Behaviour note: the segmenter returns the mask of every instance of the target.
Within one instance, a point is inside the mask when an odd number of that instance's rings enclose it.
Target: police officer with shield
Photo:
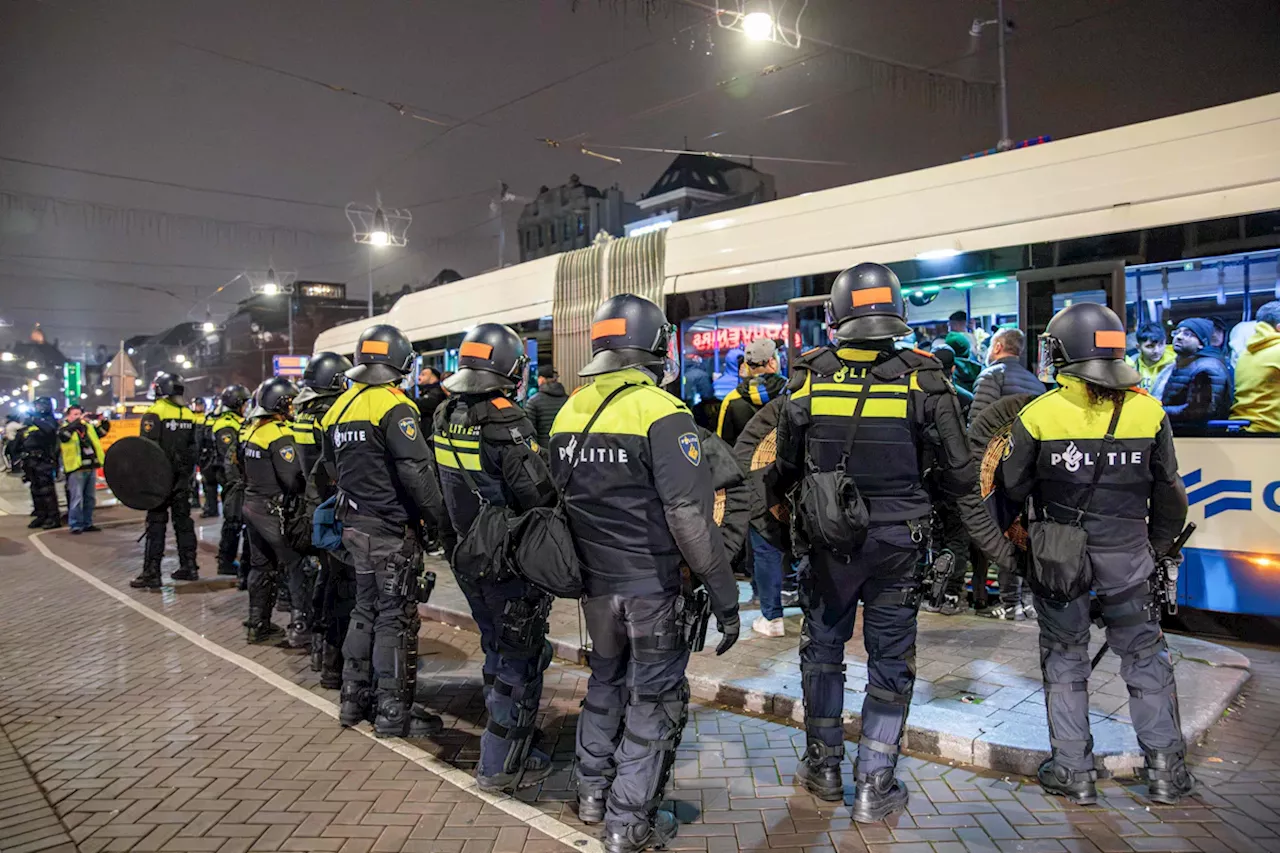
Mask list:
[[[592,672],[577,731],[579,817],[586,823],[605,822],[604,842],[607,853],[630,853],[666,844],[678,831],[674,814],[658,809],[687,717],[690,625],[698,620],[687,594],[684,566],[704,585],[724,637],[716,650],[721,655],[736,642],[739,632],[738,591],[714,517],[713,484],[691,413],[683,403],[660,389],[669,380],[667,362],[672,330],[661,308],[643,297],[625,293],[607,300],[596,312],[591,333],[592,358],[579,374],[596,380],[570,397],[552,426],[552,470],[562,487],[569,525],[583,564],[585,593],[583,608],[593,647],[587,658]]]
[[[198,567],[196,561],[197,542],[191,517],[191,477],[197,455],[197,430],[203,420],[183,404],[184,382],[180,375],[163,372],[157,375],[152,385],[153,404],[141,419],[140,436],[158,443],[168,459],[173,479],[169,497],[165,503],[146,514],[144,560],[141,574],[129,583],[132,588],[157,589],[161,586],[161,562],[163,557],[167,522],[172,519],[180,566],[171,576],[176,580],[198,580]]]
[[[348,385],[344,374],[353,367],[348,357],[332,352],[321,352],[308,362],[301,381],[301,389],[294,402],[295,412],[292,428],[307,484],[306,501],[301,514],[309,520],[318,504],[336,494],[336,488],[323,465],[317,464],[322,456],[324,432],[319,423]],[[355,602],[355,570],[332,552],[319,552],[318,557],[319,567],[311,603],[313,617],[311,657],[311,669],[320,673],[321,686],[333,689],[341,688],[343,660],[341,650]]]
[[[925,352],[895,349],[894,339],[909,333],[901,287],[895,274],[882,264],[862,263],[837,275],[827,305],[827,322],[836,346],[811,350],[799,358],[777,428],[777,472],[780,491],[792,490],[793,542],[809,550],[809,568],[801,577],[801,599],[805,614],[800,650],[807,747],[797,772],[797,782],[822,800],[842,800],[844,649],[853,632],[858,604],[862,602],[868,677],[856,767],[855,821],[876,822],[905,807],[909,793],[894,774],[914,684],[917,613],[922,593],[917,568],[928,536],[931,502],[923,481],[923,458],[933,458],[940,494],[951,499],[970,494],[976,483],[959,403],[940,363]]]
[[[533,424],[513,399],[527,361],[520,336],[508,326],[485,322],[467,333],[459,349],[459,368],[444,384],[449,400],[436,408],[433,447],[445,505],[457,537],[463,541],[478,523],[484,505],[520,513],[555,503],[556,490],[538,447]],[[533,786],[552,772],[550,756],[533,746],[537,732],[534,726],[542,690],[542,675],[552,659],[552,648],[546,638],[551,598],[522,579],[493,552],[483,556],[463,547],[453,553],[453,570],[480,630],[485,659],[483,669],[489,720],[481,739],[477,784],[484,791],[495,792]]]
[[[1109,645],[1121,658],[1121,675],[1128,688],[1130,716],[1142,749],[1151,800],[1172,805],[1195,790],[1195,778],[1187,771],[1172,659],[1159,623],[1158,591],[1152,582],[1160,562],[1166,572],[1178,565],[1174,547],[1187,515],[1187,499],[1178,471],[1170,423],[1159,401],[1136,389],[1141,376],[1125,362],[1126,330],[1121,319],[1105,306],[1079,302],[1053,316],[1041,338],[1041,379],[1056,378],[1057,387],[1024,407],[1013,424],[1011,449],[998,470],[998,480],[1010,501],[1029,502],[1031,564],[1028,574],[1039,614],[1040,648],[1052,757],[1039,768],[1038,778],[1045,790],[1080,804],[1096,803],[1096,777],[1088,712],[1090,590],[1096,594]],[[1072,532],[1083,529],[1083,553],[1063,559]],[[1078,594],[1066,600],[1055,590],[1072,586]],[[1064,577],[1063,565],[1076,566],[1080,577]]]
[[[424,519],[447,522],[436,477],[415,404],[396,387],[412,367],[414,354],[410,341],[394,326],[379,324],[364,330],[357,343],[355,365],[346,375],[352,382],[320,421],[326,435],[324,457],[338,488],[337,517],[343,524],[342,543],[356,574],[356,604],[343,648],[344,661],[340,722],[347,727],[372,717],[375,736],[427,736],[440,730],[441,720],[414,705],[419,620],[417,606],[431,591],[423,586],[421,528]]]
[[[245,385],[233,384],[222,390],[219,400],[221,410],[210,425],[215,463],[212,469],[214,478],[222,490],[222,508],[223,518],[217,556],[217,573],[221,575],[239,575],[241,579],[240,589],[247,589],[247,575],[250,567],[249,536],[243,535],[243,555],[238,563],[236,558],[241,545],[244,522],[243,514],[245,486],[240,466],[239,435],[244,425],[244,412],[251,395]]]

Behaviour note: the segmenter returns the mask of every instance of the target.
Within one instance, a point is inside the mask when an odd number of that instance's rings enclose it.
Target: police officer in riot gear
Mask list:
[[[396,387],[411,368],[415,354],[408,339],[392,325],[372,325],[358,339],[355,366],[346,374],[352,385],[337,399],[321,422],[325,435],[324,457],[338,488],[337,517],[343,523],[342,544],[356,573],[356,604],[343,648],[344,661],[340,721],[346,727],[372,716],[376,736],[427,736],[438,731],[442,721],[414,705],[419,619],[416,605],[423,597],[421,525],[427,517],[443,523],[444,510],[430,454],[414,403]]]
[[[1196,782],[1186,768],[1173,666],[1159,622],[1160,612],[1152,582],[1159,557],[1168,554],[1184,523],[1188,504],[1177,466],[1170,424],[1160,402],[1135,389],[1141,377],[1125,361],[1125,325],[1117,315],[1102,305],[1080,302],[1059,312],[1049,323],[1041,340],[1041,370],[1056,369],[1057,388],[1031,402],[1019,414],[1012,429],[1012,447],[997,473],[1006,496],[1016,503],[1028,501],[1031,518],[1082,526],[1087,536],[1087,560],[1110,646],[1121,657],[1121,674],[1130,692],[1130,713],[1143,753],[1151,800],[1172,805],[1192,792]],[[1096,779],[1088,714],[1090,596],[1088,591],[1067,603],[1036,595],[1052,757],[1038,771],[1044,790],[1083,804],[1096,803]],[[1038,568],[1034,535],[1029,579],[1034,591]]]
[[[294,402],[295,409],[293,431],[304,474],[307,478],[307,497],[303,513],[309,519],[317,505],[337,492],[323,465],[317,465],[323,450],[323,432],[319,423],[348,385],[344,374],[353,367],[348,357],[332,352],[321,352],[308,362],[301,381],[301,389]],[[313,616],[311,658],[311,669],[320,672],[321,686],[333,689],[341,688],[343,662],[341,650],[355,602],[355,570],[330,551],[317,554],[320,569],[316,577],[311,606]]]
[[[310,616],[305,606],[309,599],[303,588],[302,556],[295,551],[283,531],[291,505],[303,492],[305,484],[300,456],[288,420],[297,389],[291,381],[282,377],[273,377],[264,381],[255,392],[240,445],[240,458],[245,484],[244,515],[251,541],[251,565],[248,581],[249,601],[248,636],[249,642],[263,642],[278,635],[281,631],[270,620],[278,586],[289,585],[295,605],[286,634],[287,643],[296,649],[310,645]]]
[[[658,810],[687,717],[690,616],[683,567],[705,585],[723,637],[716,654],[722,654],[737,640],[739,629],[737,588],[714,517],[713,485],[694,421],[685,403],[662,391],[671,329],[660,307],[646,299],[626,293],[609,299],[597,310],[592,327],[592,359],[579,373],[596,379],[569,398],[552,427],[552,469],[563,488],[568,521],[584,568],[584,612],[593,647],[588,659],[592,672],[577,732],[579,817],[587,824],[605,820],[605,849],[611,853],[628,853],[666,844],[678,831],[674,814]]]
[[[556,491],[546,464],[539,454],[534,427],[522,409],[512,400],[526,362],[521,337],[506,325],[485,322],[467,333],[459,349],[459,369],[443,384],[451,397],[435,410],[433,447],[444,500],[454,531],[460,539],[473,527],[482,501],[520,513],[555,502]],[[481,739],[476,781],[482,790],[494,792],[532,786],[552,773],[550,756],[533,747],[543,672],[551,661],[552,649],[546,638],[551,597],[533,587],[494,556],[487,566],[463,566],[454,560],[454,572],[481,633],[489,721]]]
[[[61,526],[61,515],[58,503],[55,483],[58,467],[59,443],[57,433],[58,427],[52,398],[43,396],[33,400],[33,408],[22,436],[23,473],[29,484],[33,506],[33,518],[27,527],[32,528],[54,529]]]
[[[196,397],[191,401],[190,408],[199,420],[196,430],[198,480],[193,479],[192,494],[194,504],[199,507],[203,493],[203,507],[200,514],[201,518],[212,518],[218,516],[218,501],[217,478],[213,471],[216,466],[216,455],[211,428],[213,416],[206,412],[206,404],[204,398]]]
[[[894,272],[878,263],[862,263],[837,275],[827,307],[827,321],[836,346],[811,350],[799,358],[777,428],[779,491],[791,490],[797,542],[809,542],[809,567],[800,580],[805,615],[800,651],[808,749],[797,770],[797,782],[822,800],[842,800],[844,649],[853,632],[858,602],[863,604],[868,677],[856,767],[855,821],[871,823],[905,807],[909,794],[894,774],[914,683],[916,625],[922,585],[917,570],[929,526],[931,503],[923,481],[926,451],[934,461],[941,493],[951,498],[969,494],[976,484],[959,404],[940,363],[927,353],[895,349],[894,338],[909,334],[900,284]],[[856,488],[863,511],[857,537],[849,532],[850,547],[839,549],[818,535],[818,521],[800,510],[805,489],[825,477]],[[855,514],[849,509],[838,521],[852,531]]]
[[[148,511],[146,518],[144,560],[141,574],[129,583],[133,588],[158,589],[161,585],[160,567],[163,556],[167,520],[172,519],[180,566],[171,576],[176,580],[198,580],[198,567],[196,561],[197,542],[191,517],[191,477],[197,454],[197,432],[201,419],[183,404],[184,382],[180,375],[163,372],[157,375],[152,385],[154,403],[141,418],[140,435],[159,444],[169,459],[173,482],[168,500],[158,508]]]
[[[241,550],[245,486],[240,466],[239,436],[244,424],[244,412],[251,395],[245,385],[233,384],[222,390],[219,399],[221,410],[210,425],[215,462],[213,474],[222,491],[223,520],[217,555],[217,573],[221,575],[239,575],[243,583],[241,588],[247,588],[247,575],[250,564],[248,535],[243,537],[243,554],[240,562],[236,561],[237,552]]]

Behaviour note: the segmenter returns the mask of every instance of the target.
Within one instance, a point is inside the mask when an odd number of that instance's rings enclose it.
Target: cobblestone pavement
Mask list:
[[[244,596],[218,580],[169,585],[159,594],[126,590],[140,554],[137,523],[78,538],[59,531],[39,538],[48,550],[177,625],[169,627],[146,618],[37,550],[16,518],[0,518],[0,731],[0,850],[69,850],[68,835],[81,851],[142,850],[542,851],[598,848],[575,831],[585,831],[571,809],[572,731],[586,676],[577,666],[552,666],[540,724],[562,770],[518,802],[487,803],[441,762],[469,772],[476,758],[482,710],[475,635],[438,624],[425,625],[421,638],[423,699],[446,717],[447,731],[421,754],[398,742],[376,742],[360,732],[341,730],[330,715],[335,693],[319,688],[302,655],[279,648],[246,646],[243,639]],[[884,825],[855,826],[846,805],[823,804],[789,785],[804,735],[786,722],[698,705],[691,714],[669,792],[685,824],[671,849],[726,853],[737,850],[779,853],[961,853],[965,851],[1280,851],[1280,653],[1249,649],[1255,675],[1223,721],[1192,754],[1205,791],[1179,809],[1149,805],[1140,784],[1108,779],[1098,808],[1074,808],[1044,797],[1030,781],[906,756],[899,768],[913,796],[907,812]]]

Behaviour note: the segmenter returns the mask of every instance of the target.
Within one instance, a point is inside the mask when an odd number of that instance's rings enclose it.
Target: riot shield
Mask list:
[[[174,476],[170,462],[158,443],[138,436],[129,436],[115,441],[106,453],[103,468],[107,484],[117,499],[130,508],[141,510],[151,510],[161,506],[168,498],[174,485]]]
[[[998,486],[996,476],[999,465],[1006,455],[1010,446],[1012,426],[1019,412],[1033,399],[1034,395],[1014,395],[999,399],[987,407],[970,427],[969,434],[973,455],[980,459],[980,490],[985,506],[1004,535],[1020,549],[1025,550],[1027,538],[1023,515],[1023,507],[1007,498]]]

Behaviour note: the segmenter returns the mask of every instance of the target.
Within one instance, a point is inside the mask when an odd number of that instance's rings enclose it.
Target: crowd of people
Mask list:
[[[588,690],[578,722],[576,773],[580,819],[603,824],[606,851],[628,853],[665,845],[677,831],[675,815],[660,808],[688,712],[687,664],[715,618],[721,655],[737,642],[741,628],[734,565],[749,567],[763,614],[752,627],[764,636],[782,636],[783,589],[792,573],[804,615],[800,656],[807,746],[795,782],[821,799],[843,800],[845,650],[860,608],[868,659],[852,818],[874,823],[904,808],[909,795],[895,772],[912,696],[918,609],[960,612],[965,561],[972,563],[974,595],[985,590],[989,565],[999,572],[1001,601],[987,610],[1001,619],[1039,617],[1052,753],[1038,774],[1045,790],[1082,804],[1097,802],[1087,694],[1091,593],[1123,666],[1152,800],[1173,804],[1190,793],[1172,672],[1152,580],[1186,516],[1166,408],[1138,390],[1139,370],[1126,363],[1122,321],[1100,305],[1075,305],[1054,317],[1043,340],[1056,375],[1052,391],[1022,365],[1027,341],[1016,328],[983,339],[987,365],[967,367],[977,343],[960,317],[932,352],[901,344],[909,334],[900,284],[888,267],[864,263],[837,276],[828,308],[834,345],[805,352],[783,378],[775,342],[755,339],[744,350],[738,384],[716,407],[714,425],[699,424],[680,396],[668,347],[674,331],[658,305],[628,293],[602,303],[591,327],[591,359],[579,373],[591,382],[570,396],[550,364],[537,369],[538,393],[521,403],[527,363],[521,336],[503,324],[483,323],[467,332],[452,376],[424,368],[405,394],[415,356],[410,340],[392,326],[372,325],[357,340],[355,357],[318,353],[298,384],[273,376],[253,392],[231,385],[206,417],[185,406],[181,376],[159,375],[140,435],[158,447],[173,486],[148,513],[142,572],[132,586],[158,589],[167,522],[176,529],[180,581],[198,579],[191,516],[194,466],[223,509],[218,573],[237,574],[248,593],[247,639],[310,650],[323,686],[339,691],[341,725],[371,724],[377,737],[433,737],[443,725],[417,698],[417,605],[429,597],[435,580],[422,556],[438,542],[480,630],[487,719],[475,774],[481,790],[512,793],[538,783],[554,770],[537,732],[552,594],[579,599],[591,642]],[[976,453],[967,432],[1012,400],[1013,443],[998,472],[999,492],[1017,510],[1032,505],[1032,552],[1019,551],[978,491]],[[1090,464],[1059,473],[1049,461],[1068,441],[1096,461],[1116,441],[1141,474]],[[69,461],[96,441],[68,415]],[[271,622],[277,608],[290,613],[284,628]]]

